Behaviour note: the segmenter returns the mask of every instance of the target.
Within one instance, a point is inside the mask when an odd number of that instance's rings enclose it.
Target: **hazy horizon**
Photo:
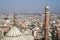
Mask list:
[[[8,14],[13,13],[44,13],[44,9],[46,4],[47,3],[50,8],[50,12],[53,13],[60,13],[60,7],[59,3],[60,5],[60,0],[0,0],[0,13],[10,13]]]

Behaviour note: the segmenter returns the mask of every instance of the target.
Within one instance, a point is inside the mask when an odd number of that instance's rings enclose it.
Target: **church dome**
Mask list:
[[[32,33],[32,31],[28,29],[26,30],[25,30],[23,34],[26,35],[31,35]]]

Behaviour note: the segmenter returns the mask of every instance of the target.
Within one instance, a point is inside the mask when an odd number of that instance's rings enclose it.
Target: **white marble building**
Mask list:
[[[5,36],[0,40],[34,40],[34,36],[33,38],[32,34],[28,34],[31,32],[28,30],[27,29],[24,33],[20,32],[20,31],[17,27],[13,27],[6,35],[7,36]]]

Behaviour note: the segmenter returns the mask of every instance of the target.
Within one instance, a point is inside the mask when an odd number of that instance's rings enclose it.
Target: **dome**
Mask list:
[[[47,4],[45,8],[48,8],[49,10],[49,6]]]
[[[24,38],[27,40],[34,40],[34,37],[31,35],[24,35]]]
[[[28,29],[26,30],[25,30],[23,34],[25,35],[29,35],[32,34],[32,31]]]
[[[18,28],[14,27],[5,35],[8,36],[18,36],[23,34],[19,31],[19,29]]]
[[[22,34],[19,30],[18,28],[14,27],[5,35],[7,36],[5,36],[0,40],[27,40],[23,37],[25,36],[22,36]]]
[[[26,40],[30,40],[34,40],[34,38],[32,34],[31,30],[27,29],[24,33],[24,35],[23,35]],[[29,38],[30,39],[28,39],[28,38]]]

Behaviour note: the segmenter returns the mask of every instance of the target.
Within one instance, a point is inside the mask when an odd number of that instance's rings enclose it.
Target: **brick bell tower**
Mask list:
[[[50,14],[49,10],[49,6],[47,4],[45,7],[45,40],[49,40],[49,12]]]

